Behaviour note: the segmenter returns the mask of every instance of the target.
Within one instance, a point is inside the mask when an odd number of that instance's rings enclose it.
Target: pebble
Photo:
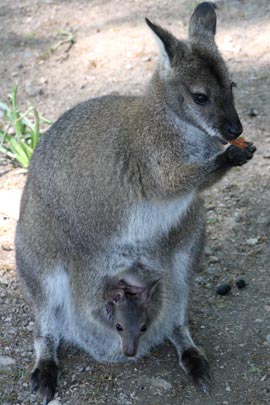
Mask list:
[[[11,366],[15,364],[16,363],[15,359],[12,358],[8,356],[0,356],[0,368],[3,368]]]
[[[270,223],[270,218],[266,216],[262,215],[260,216],[258,217],[260,218],[257,218],[256,222],[261,225],[266,225]],[[270,155],[269,153],[269,157],[270,159]]]
[[[144,57],[143,56],[141,60],[143,61],[141,62],[147,62],[151,61],[151,56],[145,56]]]
[[[6,251],[10,251],[14,250],[13,247],[13,245],[11,243],[5,242],[3,244],[2,242],[1,248]]]
[[[25,90],[27,94],[28,95],[32,97],[34,97],[42,93],[42,90],[38,87],[34,85],[33,84],[32,82],[28,81],[27,81],[25,85]]]
[[[226,283],[222,283],[224,284],[220,284],[216,289],[216,293],[220,295],[226,295],[231,289],[231,288],[230,284]]]
[[[209,258],[209,262],[212,263],[216,263],[220,262],[220,259],[216,256],[214,256],[210,255]]]
[[[166,380],[162,378],[154,378],[154,377],[149,379],[149,383],[152,385],[153,389],[156,389],[160,391],[161,392],[159,393],[164,392],[162,393],[170,391],[172,388],[172,384]]]
[[[270,335],[267,335],[266,339],[269,344],[270,344]]]
[[[61,405],[61,403],[57,400],[53,400],[49,402],[48,405]]]
[[[246,283],[244,279],[240,279],[240,278],[236,280],[236,285],[238,289],[241,289],[246,287]]]
[[[248,114],[250,117],[256,117],[258,115],[258,111],[254,108],[251,108]]]
[[[246,243],[250,246],[255,246],[258,242],[258,238],[250,238],[246,240]]]

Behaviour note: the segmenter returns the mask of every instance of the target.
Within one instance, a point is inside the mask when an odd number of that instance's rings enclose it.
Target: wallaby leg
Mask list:
[[[47,405],[53,398],[56,391],[58,370],[57,351],[60,340],[60,334],[57,327],[56,320],[56,314],[53,310],[44,316],[41,315],[39,320],[36,323],[35,343],[36,359],[36,364],[30,378],[30,389],[32,394],[38,390],[43,398],[43,405]]]
[[[194,343],[186,326],[178,326],[174,328],[174,329],[169,339],[172,342],[176,349],[179,357],[179,362],[181,367],[185,372],[192,380],[195,385],[196,386],[205,393],[209,392],[208,386],[208,382],[210,378],[210,369],[209,364],[204,354],[198,349]]]
[[[59,343],[59,337],[48,334],[44,336],[40,336],[38,332],[35,337],[35,347],[37,359],[35,367],[31,375],[30,380],[30,389],[32,394],[38,390],[43,398],[43,405],[47,405],[53,398],[56,391],[58,370],[57,363],[57,350]]]

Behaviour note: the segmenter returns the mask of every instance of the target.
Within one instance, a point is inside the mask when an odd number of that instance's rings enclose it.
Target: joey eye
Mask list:
[[[143,325],[140,330],[142,331],[140,332],[146,332],[147,328],[147,326],[145,325]]]
[[[208,103],[209,101],[209,97],[207,95],[200,93],[193,93],[192,96],[194,102],[199,105],[204,105]]]
[[[116,324],[115,326],[117,331],[120,331],[118,332],[123,331],[123,327],[119,324]]]

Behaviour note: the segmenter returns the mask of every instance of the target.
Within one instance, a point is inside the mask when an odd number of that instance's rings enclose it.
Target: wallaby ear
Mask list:
[[[207,2],[203,2],[197,6],[192,15],[190,20],[189,29],[189,36],[191,40],[202,41],[209,40],[213,41],[216,31],[216,16],[215,7],[213,3]]]
[[[179,58],[179,57],[183,56],[187,46],[183,43],[178,40],[168,31],[157,25],[153,23],[147,18],[145,18],[146,23],[150,28],[154,34],[154,36],[158,43],[161,55],[161,60],[164,70],[169,70],[172,64],[175,57]]]

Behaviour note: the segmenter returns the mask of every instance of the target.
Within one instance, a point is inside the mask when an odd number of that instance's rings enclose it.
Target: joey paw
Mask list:
[[[254,151],[255,153],[256,148],[252,143],[248,143],[248,145],[245,149],[241,149],[236,146],[232,145],[228,147],[226,151],[227,157],[231,165],[236,166],[241,166],[244,164],[253,157]]]
[[[42,360],[38,365],[32,373],[30,379],[30,392],[33,393],[39,391],[43,398],[43,405],[47,405],[53,398],[56,391],[57,383],[57,364],[53,361],[46,361]]]
[[[183,352],[181,360],[182,365],[186,373],[192,380],[195,386],[201,391],[205,394],[209,394],[210,369],[209,363],[206,358],[198,349],[193,347],[188,349]]]

